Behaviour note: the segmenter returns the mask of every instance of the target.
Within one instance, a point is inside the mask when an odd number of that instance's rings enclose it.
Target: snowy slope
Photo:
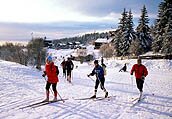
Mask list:
[[[0,60],[0,119],[171,119],[172,117],[172,60],[143,60],[143,64],[147,66],[149,71],[149,74],[146,79],[144,87],[144,91],[145,99],[141,103],[137,104],[133,107],[130,107],[133,105],[132,98],[138,97],[138,91],[135,82],[134,77],[130,76],[129,72],[122,72],[118,72],[121,67],[127,62],[127,70],[129,71],[136,60],[105,60],[105,64],[107,65],[107,72],[105,86],[108,91],[110,96],[115,96],[110,98],[110,100],[107,99],[94,101],[92,100],[73,100],[79,98],[89,97],[93,95],[94,91],[94,82],[86,76],[93,68],[93,62],[80,64],[79,62],[74,62],[75,66],[77,65],[79,67],[74,69],[72,77],[73,79],[72,84],[70,84],[62,77],[62,73],[61,69],[60,64],[62,60],[61,56],[71,55],[72,50],[48,50],[54,58],[55,64],[59,66],[60,72],[59,77],[60,81],[57,88],[60,94],[64,98],[69,98],[64,102],[59,102],[35,108],[18,109],[22,107],[44,99],[45,97],[45,79],[41,76],[42,72],[37,70],[30,67],[23,66],[19,64]],[[99,88],[96,96],[104,96],[104,92]],[[53,97],[51,93],[51,100]],[[96,77],[91,77],[94,79]]]

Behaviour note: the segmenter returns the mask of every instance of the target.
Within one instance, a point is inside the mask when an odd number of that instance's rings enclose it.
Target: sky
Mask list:
[[[134,19],[134,23],[136,27],[139,18],[141,14],[141,9],[145,4],[147,9],[149,18],[151,24],[157,18],[158,6],[161,0],[67,0],[69,1],[63,0],[0,0],[0,42],[7,41],[19,41],[28,42],[33,37],[42,37],[46,36],[48,38],[53,39],[57,39],[67,37],[75,36],[81,33],[90,32],[94,32],[112,29],[114,29],[118,26],[119,20],[124,8],[129,11],[131,9]]]

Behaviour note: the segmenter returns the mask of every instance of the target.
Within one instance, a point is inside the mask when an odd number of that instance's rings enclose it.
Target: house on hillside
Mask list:
[[[57,49],[67,49],[67,47],[68,49],[67,44],[63,43],[58,43],[56,46]]]
[[[67,44],[68,48],[69,48],[73,49],[74,47],[74,46],[73,42],[67,42]]]
[[[72,43],[75,45],[80,45],[82,43],[75,41],[77,42]]]
[[[74,49],[80,48],[81,43],[79,42],[74,42],[73,45],[74,45]]]
[[[53,41],[52,39],[44,39],[44,47],[47,47],[52,48],[54,46]]]
[[[107,44],[112,42],[113,40],[113,38],[107,38],[109,37],[105,38],[99,38],[94,42],[95,46],[94,49],[99,49],[103,44]]]

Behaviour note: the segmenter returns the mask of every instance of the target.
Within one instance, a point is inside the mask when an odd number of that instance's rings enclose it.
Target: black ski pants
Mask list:
[[[104,90],[105,90],[104,86],[105,78],[103,76],[103,78],[99,80],[100,79],[96,79],[95,88],[95,92],[97,92],[97,87],[98,89],[99,83],[100,83],[101,89]],[[101,83],[99,82],[101,81]]]
[[[52,86],[52,88],[54,92],[57,92],[56,85],[57,87],[57,83],[49,83],[47,80],[46,86],[46,90],[49,91],[51,84]]]
[[[67,76],[71,77],[71,73],[72,71],[71,70],[67,70]]]
[[[143,91],[143,87],[144,81],[141,79],[136,79],[137,88],[138,88],[141,93]]]
[[[67,69],[63,68],[63,76],[67,77],[66,76],[66,70]]]

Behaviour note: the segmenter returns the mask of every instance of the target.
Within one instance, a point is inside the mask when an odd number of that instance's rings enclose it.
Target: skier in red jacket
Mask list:
[[[135,75],[137,87],[139,89],[140,93],[140,97],[139,97],[141,100],[143,89],[143,85],[145,78],[148,74],[147,68],[141,63],[141,58],[138,58],[137,60],[137,64],[134,64],[131,70],[131,74],[132,76],[134,71]]]
[[[49,101],[49,91],[51,84],[53,89],[54,94],[54,98],[53,101],[56,101],[57,99],[57,89],[56,91],[57,82],[59,81],[58,78],[57,74],[57,70],[56,65],[55,67],[53,60],[52,62],[52,57],[50,56],[48,56],[46,60],[45,70],[43,75],[41,76],[45,77],[47,74],[48,79],[46,85],[46,99],[43,101]]]

